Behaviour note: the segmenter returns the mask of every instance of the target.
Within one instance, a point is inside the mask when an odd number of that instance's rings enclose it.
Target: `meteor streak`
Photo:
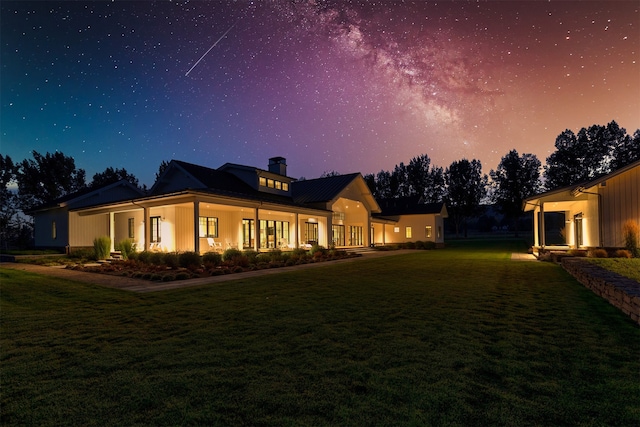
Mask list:
[[[190,73],[202,60],[220,41],[224,38],[237,23],[237,20],[232,26],[228,28],[224,34],[217,40],[213,44],[200,58],[185,74],[186,78]]]

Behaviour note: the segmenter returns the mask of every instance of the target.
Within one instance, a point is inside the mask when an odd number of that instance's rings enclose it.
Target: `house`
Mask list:
[[[125,180],[95,188],[87,188],[71,194],[66,195],[52,202],[32,209],[26,213],[34,217],[34,236],[37,247],[59,249],[61,250],[75,245],[77,231],[69,220],[71,210],[77,209],[98,204],[111,203],[127,199],[133,199],[144,195],[143,191]],[[102,224],[99,230],[103,231],[101,235],[111,235],[106,225]],[[93,246],[93,239],[87,246]]]
[[[524,212],[534,211],[534,247],[543,248],[550,246],[550,228],[547,224],[549,212],[558,213],[564,226],[559,228],[564,238],[564,244],[571,248],[592,248],[596,247],[611,248],[624,247],[623,225],[626,220],[633,220],[640,224],[640,160],[592,181],[561,188],[527,198],[524,202]]]
[[[444,246],[444,219],[448,217],[447,209],[444,203],[431,203],[425,204],[419,196],[413,197],[379,199],[378,202],[382,212],[373,214],[373,235],[375,244],[387,244],[409,242],[420,240],[425,241],[433,241],[438,246]]]
[[[392,225],[398,222],[392,218],[379,218],[374,215],[382,212],[361,174],[357,173],[307,180],[297,180],[286,175],[287,170],[286,159],[276,157],[269,159],[267,170],[228,162],[216,169],[175,160],[170,163],[147,194],[110,201],[98,200],[94,203],[75,206],[68,210],[69,233],[68,244],[73,248],[91,247],[96,236],[108,235],[114,243],[131,238],[139,250],[184,251],[204,252],[231,248],[264,251],[275,249],[287,250],[317,244],[327,247],[353,248],[391,241]],[[437,239],[437,223],[433,221],[433,241]],[[382,223],[382,235],[374,231]]]

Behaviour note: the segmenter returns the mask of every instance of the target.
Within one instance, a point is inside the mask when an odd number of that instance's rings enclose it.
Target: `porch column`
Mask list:
[[[545,227],[544,208],[544,204],[542,201],[540,204],[540,244],[543,248],[546,244],[545,233]]]
[[[538,207],[535,207],[533,213],[533,217],[534,225],[533,229],[534,235],[534,244],[535,248],[540,246],[539,233],[539,212],[540,212]]]
[[[194,252],[199,253],[200,253],[199,236],[199,202],[196,198],[193,203],[194,207],[194,225],[193,229],[194,233]]]
[[[150,249],[150,208],[148,207],[144,207],[144,222],[143,226],[144,240],[144,250],[147,251]]]
[[[327,218],[327,248],[333,246],[333,232],[332,225],[333,213],[332,211]]]
[[[382,225],[382,242],[383,246],[386,245],[386,223],[383,222]]]
[[[110,251],[113,252],[115,251],[115,213],[113,212],[109,212],[109,235],[111,243],[110,244]]]
[[[299,248],[299,215],[296,211],[295,216],[295,238],[294,240],[295,248]]]
[[[257,253],[259,250],[259,242],[260,228],[259,219],[259,209],[255,207],[254,212],[254,234],[255,232],[254,239],[254,249]]]
[[[367,240],[365,243],[365,247],[367,247],[371,246],[372,242],[372,234],[371,221],[371,217],[369,213],[367,215],[367,219],[366,226],[368,231],[367,236]]]

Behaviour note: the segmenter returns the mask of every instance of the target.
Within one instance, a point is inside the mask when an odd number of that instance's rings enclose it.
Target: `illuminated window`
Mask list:
[[[266,178],[264,177],[259,177],[259,185],[261,186],[265,186],[267,185],[266,180]]]
[[[218,218],[212,217],[199,217],[199,237],[218,237]]]
[[[128,218],[128,237],[130,238],[134,238],[135,236],[135,227],[134,218]]]
[[[282,182],[278,181],[275,181],[275,188],[279,190],[283,189],[282,188]]]
[[[395,233],[399,233],[400,231],[400,227],[394,227],[394,231]]]
[[[150,220],[151,221],[150,226],[150,242],[153,243],[157,243],[161,242],[161,217],[157,216],[155,217],[151,217]]]
[[[432,236],[432,226],[426,226],[425,229],[425,237],[427,238],[431,238]]]
[[[305,222],[305,234],[304,239],[305,243],[310,244],[317,244],[318,242],[319,231],[318,227],[318,223],[314,222],[313,223],[309,222]]]
[[[274,180],[270,179],[267,179],[267,187],[272,188],[274,188]]]
[[[57,238],[57,230],[56,221],[52,221],[52,238],[55,239]]]
[[[412,238],[412,228],[409,226],[408,225],[405,229],[405,237],[408,238]]]
[[[344,221],[345,217],[345,214],[342,212],[333,212],[332,217],[334,222],[335,221]]]
[[[363,245],[363,227],[361,226],[350,226],[349,229],[349,245],[352,246],[358,246]]]
[[[332,225],[333,241],[334,246],[345,246],[345,226],[343,225]]]
[[[285,191],[289,191],[289,184],[284,182],[282,184],[282,190]]]

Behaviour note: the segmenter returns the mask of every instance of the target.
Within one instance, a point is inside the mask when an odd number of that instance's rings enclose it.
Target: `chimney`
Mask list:
[[[274,157],[269,159],[269,164],[268,168],[269,172],[281,175],[286,177],[286,168],[287,170],[286,159],[283,157]]]

